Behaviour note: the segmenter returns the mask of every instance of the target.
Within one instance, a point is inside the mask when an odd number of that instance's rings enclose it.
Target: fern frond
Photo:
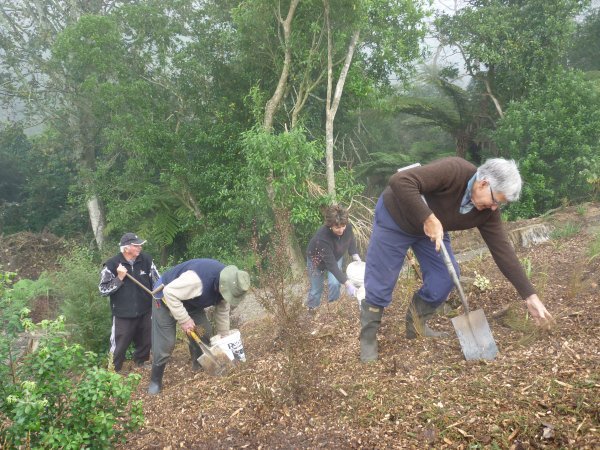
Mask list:
[[[173,211],[166,209],[161,209],[154,219],[153,224],[153,230],[152,235],[154,240],[158,245],[163,246],[171,244],[177,234],[180,230],[180,221],[177,215],[177,210]]]

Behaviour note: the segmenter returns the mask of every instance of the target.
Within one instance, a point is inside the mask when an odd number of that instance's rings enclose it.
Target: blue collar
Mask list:
[[[476,172],[469,181],[465,192],[462,199],[461,204],[459,211],[462,214],[466,214],[470,212],[474,207],[473,203],[471,202],[471,198],[472,188],[477,176]]]

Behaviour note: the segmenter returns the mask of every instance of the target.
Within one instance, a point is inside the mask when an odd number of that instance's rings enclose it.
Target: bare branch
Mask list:
[[[487,95],[491,98],[493,102],[500,117],[501,119],[503,116],[503,112],[500,104],[496,97],[493,94],[490,85],[489,81],[486,76],[483,81],[484,81],[486,88]]]
[[[266,130],[271,130],[273,126],[273,122],[275,113],[280,104],[287,86],[291,63],[291,48],[290,44],[291,28],[291,23],[300,0],[292,0],[285,20],[281,21],[284,35],[284,62],[277,86],[273,95],[267,102],[265,109],[265,116],[263,125]]]

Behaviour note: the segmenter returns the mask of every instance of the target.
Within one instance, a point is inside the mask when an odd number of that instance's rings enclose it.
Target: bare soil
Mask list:
[[[407,340],[404,335],[404,318],[407,301],[418,283],[412,272],[402,276],[390,307],[386,309],[379,334],[380,360],[370,364],[359,363],[359,311],[355,300],[345,298],[322,306],[314,317],[296,316],[292,325],[282,327],[281,317],[265,317],[240,324],[247,360],[223,378],[192,372],[186,343],[180,341],[165,372],[163,392],[157,396],[146,395],[150,371],[145,369],[135,398],[144,400],[145,426],[129,436],[121,449],[175,448],[200,449],[250,448],[255,449],[334,448],[464,448],[517,449],[540,448],[600,448],[600,313],[598,306],[600,275],[600,257],[590,259],[590,244],[600,236],[599,207],[590,205],[562,210],[539,220],[552,225],[556,237],[538,246],[516,249],[520,258],[531,267],[531,276],[541,298],[557,321],[549,330],[535,327],[526,315],[526,307],[487,254],[460,265],[465,280],[475,280],[476,273],[490,281],[489,289],[482,290],[464,281],[473,309],[484,308],[500,352],[493,362],[465,362],[449,318],[461,312],[454,309],[432,321],[432,327],[446,331],[452,336],[444,340],[419,339]],[[478,247],[476,234],[463,232],[454,237],[453,246],[456,252]],[[302,345],[293,345],[295,338],[302,339]],[[514,223],[511,228],[521,227],[525,223]],[[455,297],[447,303],[458,306]]]
[[[54,272],[60,269],[59,258],[68,252],[68,244],[66,240],[50,233],[40,233],[22,232],[4,236],[0,235],[0,267],[2,271],[15,273],[14,280],[15,282],[21,279],[37,280],[43,272]],[[45,295],[31,301],[30,318],[36,323],[44,319],[54,318],[58,311],[58,299]]]
[[[39,278],[40,274],[45,271],[49,272],[56,271],[59,267],[59,257],[67,253],[68,245],[65,240],[50,233],[43,233],[39,234],[28,232],[22,232],[5,236],[0,235],[0,268],[4,271],[16,273],[16,280],[23,279],[35,280]]]

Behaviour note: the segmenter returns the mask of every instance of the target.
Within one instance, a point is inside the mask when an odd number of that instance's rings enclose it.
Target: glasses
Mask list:
[[[501,202],[496,199],[493,192],[491,185],[488,185],[490,189],[490,192],[492,200],[492,205],[495,206],[500,209],[507,204],[505,203],[507,202]]]

